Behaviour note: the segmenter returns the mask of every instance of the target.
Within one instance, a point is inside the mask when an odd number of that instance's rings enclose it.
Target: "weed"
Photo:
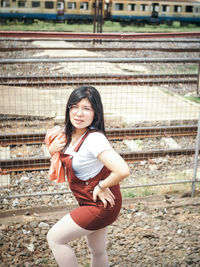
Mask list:
[[[12,21],[14,22],[9,22],[8,21],[6,25],[0,24],[0,30],[9,31],[14,31],[18,30],[23,31],[51,31],[80,32],[93,32],[93,23],[87,24],[67,24],[67,22],[63,23],[58,23],[38,21],[34,22],[33,24],[27,25],[22,22]],[[180,27],[180,23],[176,22],[170,27],[167,25],[159,25],[155,26],[151,25],[145,25],[144,27],[140,27],[129,25],[125,27],[121,27],[120,23],[108,21],[106,21],[103,26],[103,32],[117,32],[121,33],[132,32],[177,32],[199,31],[200,27],[190,24],[186,27]]]

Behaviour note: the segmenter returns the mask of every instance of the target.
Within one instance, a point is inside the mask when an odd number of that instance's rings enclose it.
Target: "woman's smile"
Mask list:
[[[85,121],[80,119],[74,118],[74,121],[78,124],[80,124],[84,122]]]

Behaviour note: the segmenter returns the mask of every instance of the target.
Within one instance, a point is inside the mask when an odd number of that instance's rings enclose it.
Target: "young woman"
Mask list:
[[[105,267],[109,266],[108,258],[106,248],[106,227],[115,221],[120,211],[122,202],[119,184],[123,179],[129,175],[129,167],[119,154],[114,151],[106,137],[104,125],[103,108],[99,93],[94,87],[88,86],[81,86],[73,91],[68,100],[66,108],[64,136],[59,135],[50,143],[49,150],[52,155],[59,152],[60,158],[64,166],[70,188],[79,203],[79,207],[73,210],[56,223],[48,232],[47,239],[50,247],[59,266],[64,267],[74,267],[78,266],[77,260],[75,255],[68,243],[73,240],[82,236],[86,236],[88,246],[91,252],[91,267]]]

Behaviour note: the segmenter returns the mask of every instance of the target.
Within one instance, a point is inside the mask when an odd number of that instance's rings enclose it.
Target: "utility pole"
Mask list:
[[[103,23],[103,0],[95,0],[93,6],[94,10],[93,23],[93,33],[102,33]],[[99,41],[94,39],[93,41],[93,45],[96,41]],[[100,42],[101,44],[101,40],[99,40]]]

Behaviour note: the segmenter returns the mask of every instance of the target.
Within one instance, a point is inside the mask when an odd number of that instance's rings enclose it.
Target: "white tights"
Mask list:
[[[47,237],[48,243],[52,251],[57,262],[60,267],[77,267],[78,263],[75,255],[72,249],[68,244],[71,241],[77,238],[82,236],[86,236],[87,243],[89,248],[91,252],[91,267],[107,267],[109,266],[107,253],[106,248],[107,229],[105,228],[94,231],[90,231],[82,228],[75,223],[71,218],[70,214],[67,214],[54,225],[48,232]]]

